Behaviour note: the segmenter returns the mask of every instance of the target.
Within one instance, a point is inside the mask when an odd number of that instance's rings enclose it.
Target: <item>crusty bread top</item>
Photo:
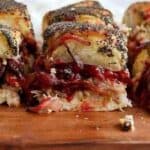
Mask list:
[[[134,27],[138,25],[142,25],[140,24],[144,23],[142,22],[146,20],[145,15],[146,11],[149,11],[150,7],[150,2],[146,1],[142,1],[144,2],[138,2],[131,4],[125,12],[123,19],[123,23],[130,27]]]
[[[90,0],[87,1],[88,0],[83,1],[76,3],[73,4],[65,7],[63,8],[67,8],[76,7],[74,8],[80,7],[84,7],[97,8],[102,8],[102,6],[98,1]]]
[[[53,13],[61,9],[61,10],[65,9],[69,10],[69,9],[84,8],[93,8],[98,9],[103,8],[102,5],[97,1],[90,0],[86,1],[83,1],[76,3],[63,7],[62,7],[59,9],[58,9],[51,11],[47,12],[47,14]]]
[[[126,44],[126,36],[120,31],[118,27],[109,27],[102,25],[94,25],[86,23],[67,22],[57,22],[59,23],[54,23],[48,27],[45,31],[43,37],[44,35],[44,42],[46,45],[46,41],[50,38],[56,35],[57,32],[57,37],[58,37],[63,34],[69,32],[74,32],[79,31],[77,32],[82,32],[82,33],[87,31],[100,32],[104,32],[110,39],[108,44],[111,45],[112,45],[113,42],[112,41],[113,39],[111,37],[115,36],[117,40],[117,44],[116,46],[119,51],[127,51]]]
[[[141,1],[143,2],[138,2],[131,4],[128,8],[128,10],[130,10],[134,12],[139,12],[144,10],[150,7],[150,2],[148,1]]]
[[[46,39],[50,37],[55,35],[56,32],[60,34],[62,34],[66,32],[68,32],[72,30],[78,30],[83,31],[90,30],[95,31],[99,31],[100,27],[101,26],[95,26],[90,24],[82,23],[84,24],[72,22],[59,22],[57,23],[53,23],[52,25],[48,26],[48,27],[45,31],[43,35],[44,37],[44,39]]]
[[[52,25],[48,26],[48,27],[45,31],[43,36],[44,36],[45,39],[55,35],[55,33],[63,34],[63,33],[72,31],[73,30],[78,30],[82,32],[86,31],[90,30],[88,31],[93,31],[97,32],[101,30],[100,29],[104,26],[99,26],[86,23],[82,23],[70,22],[59,22],[57,23],[53,23]]]
[[[7,11],[16,9],[23,10],[26,8],[26,5],[23,4],[15,1],[13,0],[0,0],[0,11]]]
[[[18,30],[22,32],[22,33],[25,37],[29,35],[32,36],[34,36],[33,27],[32,25],[30,16],[28,12],[27,6],[21,3],[17,2],[13,0],[0,0],[0,24],[6,25],[10,25],[9,26]]]
[[[49,23],[47,24],[55,23],[53,22],[65,21],[65,18],[73,18],[77,15],[83,15],[81,14],[87,15],[91,15],[97,17],[101,19],[107,24],[112,22],[113,21],[113,17],[111,12],[107,10],[102,8],[103,9],[96,9],[83,7],[80,7],[73,9],[74,8],[70,9],[65,9],[67,8],[60,9],[52,13],[51,12],[47,13],[47,18]]]

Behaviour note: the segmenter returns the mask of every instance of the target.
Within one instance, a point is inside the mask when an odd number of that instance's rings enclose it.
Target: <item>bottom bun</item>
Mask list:
[[[30,107],[29,110],[33,112],[40,113],[48,113],[54,111],[107,111],[120,110],[123,108],[128,107],[132,107],[131,101],[127,98],[126,87],[127,86],[122,83],[118,83],[114,82],[113,84],[108,81],[103,81],[97,88],[101,89],[105,89],[106,93],[106,95],[100,95],[93,91],[89,91],[85,90],[76,91],[69,101],[66,97],[66,95],[59,92],[53,91],[50,89],[46,91],[46,95],[41,93],[40,91],[32,91],[35,95],[35,93],[37,94],[33,97],[38,96],[39,103],[40,104],[34,107]]]

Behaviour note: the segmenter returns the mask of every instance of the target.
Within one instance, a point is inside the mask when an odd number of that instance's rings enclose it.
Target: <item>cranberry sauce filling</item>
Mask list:
[[[29,35],[25,37],[24,38],[20,46],[20,50],[23,51],[25,50],[28,51],[29,54],[36,55],[37,53],[38,48],[37,47],[37,43],[33,37],[31,36],[33,35]]]
[[[59,63],[51,66],[53,70],[53,67],[56,71],[56,76],[58,79],[71,80],[69,81],[79,80],[83,80],[91,78],[96,78],[100,80],[106,80],[115,81],[117,80],[121,82],[126,83],[129,81],[129,76],[128,72],[124,70],[125,71],[111,71],[107,69],[104,69],[100,67],[98,67],[94,65],[85,64],[69,63]]]
[[[4,60],[0,59],[0,78],[1,84],[3,84],[7,83],[9,85],[13,87],[20,87],[19,80],[23,78],[23,74],[22,65],[24,64],[20,63],[20,60],[10,59]]]
[[[91,81],[86,79],[94,78],[100,80],[98,81],[109,80],[113,82],[120,82],[125,83],[123,84],[129,83],[129,75],[127,71],[126,70],[113,72],[107,69],[105,69],[98,67],[94,65],[82,64],[78,64],[74,62],[70,63],[56,62],[58,63],[53,64],[49,64],[49,70],[48,72],[48,68],[45,67],[47,65],[43,65],[40,60],[40,62],[37,62],[35,66],[40,64],[41,66],[40,67],[44,66],[44,67],[42,67],[47,69],[40,71],[40,68],[35,67],[37,71],[35,73],[28,75],[23,83],[23,88],[27,94],[31,93],[31,90],[43,90],[51,88],[54,90],[56,90],[66,94],[68,101],[70,101],[71,100],[74,93],[79,90],[89,90],[94,92],[99,93],[102,95],[106,95],[108,91],[98,88],[96,87],[98,86]],[[38,59],[41,60],[45,60],[43,59]]]

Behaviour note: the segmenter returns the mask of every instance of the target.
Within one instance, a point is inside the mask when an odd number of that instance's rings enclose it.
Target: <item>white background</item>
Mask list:
[[[40,38],[41,32],[41,24],[43,15],[48,11],[51,10],[58,8],[59,8],[68,4],[70,4],[81,1],[82,0],[18,0],[16,1],[22,2],[26,4],[27,4],[32,20],[34,27],[35,32],[38,39]],[[99,0],[102,5],[106,8],[110,10],[111,10],[114,15],[114,19],[119,23],[120,23],[124,12],[131,3],[133,3],[137,1],[143,1],[141,0]],[[149,1],[150,1],[150,0],[146,0]]]

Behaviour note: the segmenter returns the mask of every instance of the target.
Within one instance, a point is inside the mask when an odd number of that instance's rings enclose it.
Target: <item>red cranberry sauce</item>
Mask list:
[[[121,82],[125,84],[129,83],[129,75],[128,71],[125,70],[119,71],[114,72],[107,69],[105,69],[98,67],[94,65],[82,64],[78,64],[74,62],[70,63],[56,62],[58,63],[53,64],[49,64],[49,73],[47,68],[41,62],[42,59],[39,59],[41,63],[36,62],[36,65],[40,63],[40,67],[43,66],[42,72],[41,70],[40,72],[40,68],[35,67],[36,69],[35,73],[28,75],[23,83],[23,87],[25,91],[29,91],[34,90],[45,90],[51,88],[66,94],[69,102],[71,100],[74,93],[79,90],[90,90],[94,92],[99,92],[104,95],[104,92],[99,90],[95,84],[88,80],[86,79],[93,78],[100,80],[98,81],[109,80],[113,82]]]
[[[0,78],[1,84],[6,83],[11,86],[14,87],[18,87],[20,86],[19,81],[22,77],[23,79],[23,72],[22,67],[23,69],[22,65],[23,65],[19,59],[18,60],[14,59],[9,59],[5,60],[6,62],[5,64],[4,60],[0,59]]]
[[[94,66],[96,65],[83,64],[71,63],[60,63],[52,65],[52,68],[55,68],[56,72],[56,77],[59,79],[67,80],[71,81],[78,80],[85,80],[91,78],[96,78],[100,80],[106,80],[115,81],[117,80],[121,82],[126,83],[129,81],[129,76],[128,72],[124,70],[122,71],[116,71],[116,72],[108,70],[109,69],[104,69],[100,67]]]

